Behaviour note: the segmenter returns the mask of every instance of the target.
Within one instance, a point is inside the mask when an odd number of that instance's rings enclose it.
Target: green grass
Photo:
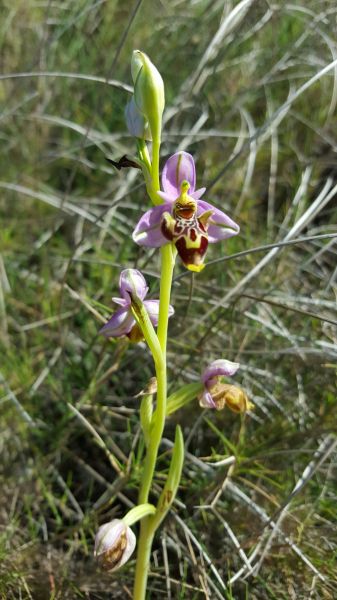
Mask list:
[[[173,291],[175,317],[170,321],[169,364],[171,392],[180,384],[196,380],[208,360],[223,357],[242,363],[237,379],[257,408],[243,419],[227,412],[202,414],[196,401],[169,418],[164,438],[171,441],[176,421],[183,426],[188,452],[178,504],[155,543],[148,598],[249,600],[280,599],[332,599],[336,593],[336,492],[334,484],[336,453],[336,239],[315,237],[336,234],[336,113],[335,70],[331,69],[296,97],[296,92],[337,56],[333,30],[337,9],[332,2],[281,3],[254,2],[214,45],[217,30],[239,2],[141,2],[132,6],[114,1],[42,2],[4,1],[0,26],[1,74],[29,73],[0,79],[1,134],[0,217],[0,397],[1,421],[0,598],[49,600],[127,598],[132,588],[134,561],[117,574],[101,574],[93,559],[93,541],[97,525],[123,513],[137,498],[142,450],[137,443],[139,399],[134,397],[154,374],[151,359],[144,346],[105,340],[96,334],[117,289],[119,269],[136,266],[146,274],[154,298],[158,293],[158,256],[133,245],[130,235],[139,215],[149,205],[139,173],[116,171],[105,159],[135,153],[134,143],[127,133],[122,112],[129,95],[122,86],[130,84],[129,61],[134,47],[146,51],[165,77],[167,112],[161,161],[179,147],[191,151],[196,159],[198,184],[207,186],[207,199],[227,211],[241,224],[241,235],[210,248],[206,271],[193,278],[178,265]],[[156,483],[160,484],[167,469],[170,446],[164,439]],[[288,240],[263,263],[270,249],[251,249]],[[256,575],[237,575],[247,560],[257,569]],[[119,477],[111,464],[115,460],[127,476]],[[236,465],[220,464],[234,454]],[[271,520],[279,525],[281,533],[274,535]],[[88,425],[104,440],[100,446]],[[121,82],[115,86],[104,83],[105,79]]]

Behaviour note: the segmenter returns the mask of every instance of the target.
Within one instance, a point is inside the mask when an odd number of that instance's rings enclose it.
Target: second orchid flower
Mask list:
[[[157,327],[159,315],[159,300],[144,300],[149,289],[143,276],[137,269],[126,269],[121,272],[119,282],[119,286],[121,297],[113,297],[112,300],[120,306],[101,329],[100,332],[106,337],[120,337],[126,335],[132,342],[138,342],[143,339],[143,335],[134,317],[131,309],[132,295],[133,295],[142,301],[153,325]],[[169,316],[173,316],[174,310],[172,306],[169,307]]]

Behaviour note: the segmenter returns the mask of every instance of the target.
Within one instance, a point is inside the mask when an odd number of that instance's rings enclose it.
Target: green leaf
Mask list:
[[[170,415],[190,402],[195,399],[203,391],[203,386],[201,382],[187,384],[182,387],[177,391],[170,395],[167,401],[167,405],[166,416]]]
[[[163,490],[159,498],[156,512],[151,521],[151,526],[155,532],[169,510],[174,500],[180,483],[184,459],[184,440],[179,424],[176,428],[175,439],[172,456],[167,479]]]

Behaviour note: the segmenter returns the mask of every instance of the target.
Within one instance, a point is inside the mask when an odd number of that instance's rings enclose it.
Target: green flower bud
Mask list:
[[[131,64],[131,71],[134,84],[134,96],[135,102],[138,108],[148,122],[150,127],[153,140],[160,139],[162,116],[165,104],[164,87],[162,77],[157,69],[150,60],[146,54],[136,49],[133,53]]]

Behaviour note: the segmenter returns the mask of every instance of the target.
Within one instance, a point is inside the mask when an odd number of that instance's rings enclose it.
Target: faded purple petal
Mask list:
[[[235,222],[223,212],[207,202],[202,200],[198,202],[198,207],[197,214],[199,215],[204,212],[208,210],[212,210],[213,214],[210,220],[210,224],[208,228],[208,239],[209,243],[215,243],[220,240],[228,238],[238,234],[240,230],[239,225]]]
[[[151,321],[154,326],[158,326],[159,310],[159,300],[146,300],[145,302],[144,300],[144,305],[149,315]],[[169,307],[169,315],[167,316],[171,317],[174,313],[174,309],[170,304]]]
[[[131,312],[128,308],[122,307],[115,312],[104,326],[100,329],[99,333],[103,334],[106,337],[119,337],[125,335],[130,332],[135,322]]]
[[[195,183],[196,177],[194,160],[191,154],[182,151],[176,153],[169,158],[165,164],[162,174],[162,187],[164,191],[175,198],[177,198],[180,194],[180,189],[181,183],[185,180],[189,182],[190,186],[189,192],[192,193],[195,191]]]
[[[207,391],[205,390],[202,395],[199,396],[199,405],[204,408],[215,409],[216,409],[216,405],[213,399],[211,394]]]
[[[135,296],[142,300],[144,299],[148,291],[148,287],[145,279],[140,271],[133,269],[126,269],[121,272],[120,276],[119,285],[121,295],[130,305],[130,294]]]
[[[130,297],[127,301],[125,298],[113,297],[110,299],[115,303],[121,306],[128,307],[130,304]]]
[[[212,362],[203,372],[201,378],[202,382],[207,386],[210,381],[216,377],[223,376],[230,376],[234,375],[239,368],[239,363],[235,363],[224,359],[219,359]]]
[[[140,245],[151,247],[159,247],[167,243],[168,241],[161,232],[161,224],[162,216],[165,211],[171,212],[172,208],[172,204],[167,203],[153,207],[143,214],[138,222],[132,235],[134,242]]]
[[[189,194],[190,196],[196,200],[200,200],[198,199],[205,193],[206,189],[206,187],[202,187],[192,193]]]

